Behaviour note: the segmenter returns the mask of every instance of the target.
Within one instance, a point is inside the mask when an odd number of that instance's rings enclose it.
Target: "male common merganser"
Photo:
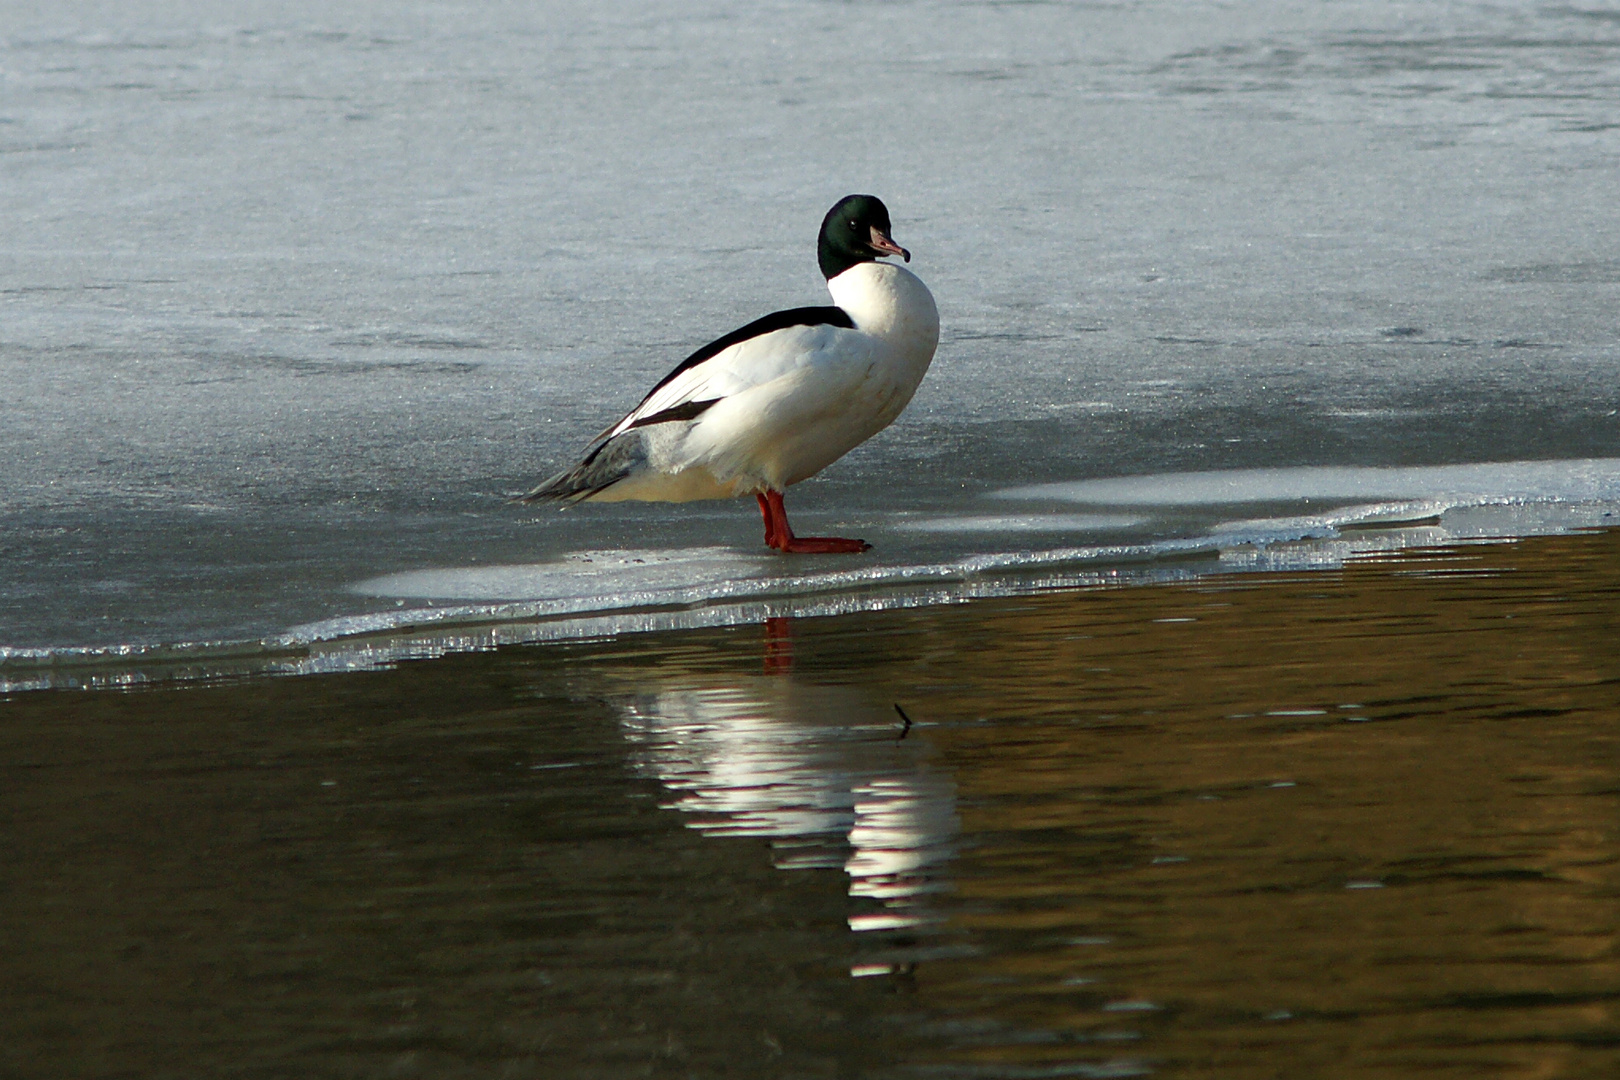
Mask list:
[[[794,536],[782,500],[786,487],[812,476],[891,423],[907,405],[927,371],[937,345],[939,325],[935,300],[920,279],[899,265],[876,261],[893,254],[909,262],[910,253],[893,241],[887,207],[873,195],[850,195],[839,201],[824,217],[818,241],[818,261],[836,306],[795,308],[767,315],[702,347],[677,366],[628,414],[593,440],[581,461],[522,496],[521,500],[684,501],[755,495],[764,519],[766,545],[782,552],[855,553],[870,549],[863,539]]]

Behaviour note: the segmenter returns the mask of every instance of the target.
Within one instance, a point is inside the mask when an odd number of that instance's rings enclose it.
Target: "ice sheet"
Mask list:
[[[85,657],[274,657],[298,670],[365,658],[284,654],[345,633],[514,614],[561,634],[553,601],[599,628],[688,617],[726,600],[819,610],[897,588],[921,603],[952,598],[989,569],[1139,561],[1298,533],[1337,543],[1318,504],[1215,508],[1211,474],[1287,501],[1278,477],[1351,504],[1455,499],[1422,483],[1373,493],[1400,470],[1610,460],[1620,451],[1616,164],[1620,25],[1605,8],[1467,3],[915,3],[431,5],[183,2],[133,4],[9,3],[0,30],[0,556],[0,665],[72,664]],[[945,331],[933,373],[898,424],[788,496],[801,531],[863,534],[877,550],[851,562],[765,556],[751,504],[588,507],[544,513],[505,501],[566,459],[696,345],[772,309],[826,301],[813,259],[814,230],[827,204],[853,189],[880,193],[940,306]],[[1497,475],[1496,495],[1568,504],[1562,523],[1603,524],[1603,492]],[[584,573],[576,553],[637,550],[677,560],[639,584]],[[1204,493],[1192,503],[1100,503],[1093,496],[1142,479]],[[1088,498],[1020,506],[987,496],[1049,483]],[[1491,527],[1540,529],[1559,516],[1537,503]],[[492,640],[436,632],[431,650]],[[673,553],[716,548],[714,564],[680,563]],[[387,579],[411,597],[355,587]]]

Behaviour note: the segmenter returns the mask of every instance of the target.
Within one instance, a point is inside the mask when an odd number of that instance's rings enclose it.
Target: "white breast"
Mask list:
[[[849,314],[859,330],[883,339],[907,354],[919,358],[921,368],[915,377],[919,383],[937,346],[939,327],[938,310],[931,293],[918,277],[903,267],[883,262],[859,263],[828,282],[828,288],[836,304]]]
[[[876,262],[859,264],[827,283],[836,303],[850,315],[858,332],[872,341],[872,362],[862,396],[866,407],[851,403],[852,420],[858,419],[861,433],[840,455],[890,424],[906,407],[927,372],[937,346],[939,331],[938,311],[931,293],[919,278],[901,266]]]

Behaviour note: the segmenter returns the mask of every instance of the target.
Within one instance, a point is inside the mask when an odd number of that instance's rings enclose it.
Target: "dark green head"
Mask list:
[[[889,255],[899,255],[909,262],[909,252],[897,245],[890,236],[891,226],[888,212],[881,200],[873,195],[847,195],[828,212],[822,223],[818,244],[818,258],[822,274],[830,280],[853,266]]]

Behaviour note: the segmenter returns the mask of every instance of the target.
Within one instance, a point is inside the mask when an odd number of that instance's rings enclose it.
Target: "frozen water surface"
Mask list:
[[[1201,551],[1215,564],[1341,558],[1350,546],[1603,525],[1620,497],[1620,241],[1614,179],[1620,148],[1620,18],[1600,5],[1216,3],[586,4],[97,4],[9,3],[0,26],[0,546],[0,662],[15,682],[84,658],[261,656],[302,671],[399,655],[394,644],[331,645],[354,632],[432,633],[408,649],[474,648],[497,640],[890,603],[923,603],[1110,572]],[[826,302],[812,252],[816,224],[833,199],[855,189],[882,194],[940,305],[945,330],[933,372],[898,424],[789,496],[803,532],[852,531],[877,545],[859,559],[770,558],[751,502],[535,510],[505,500],[564,461],[696,345],[774,308]]]

